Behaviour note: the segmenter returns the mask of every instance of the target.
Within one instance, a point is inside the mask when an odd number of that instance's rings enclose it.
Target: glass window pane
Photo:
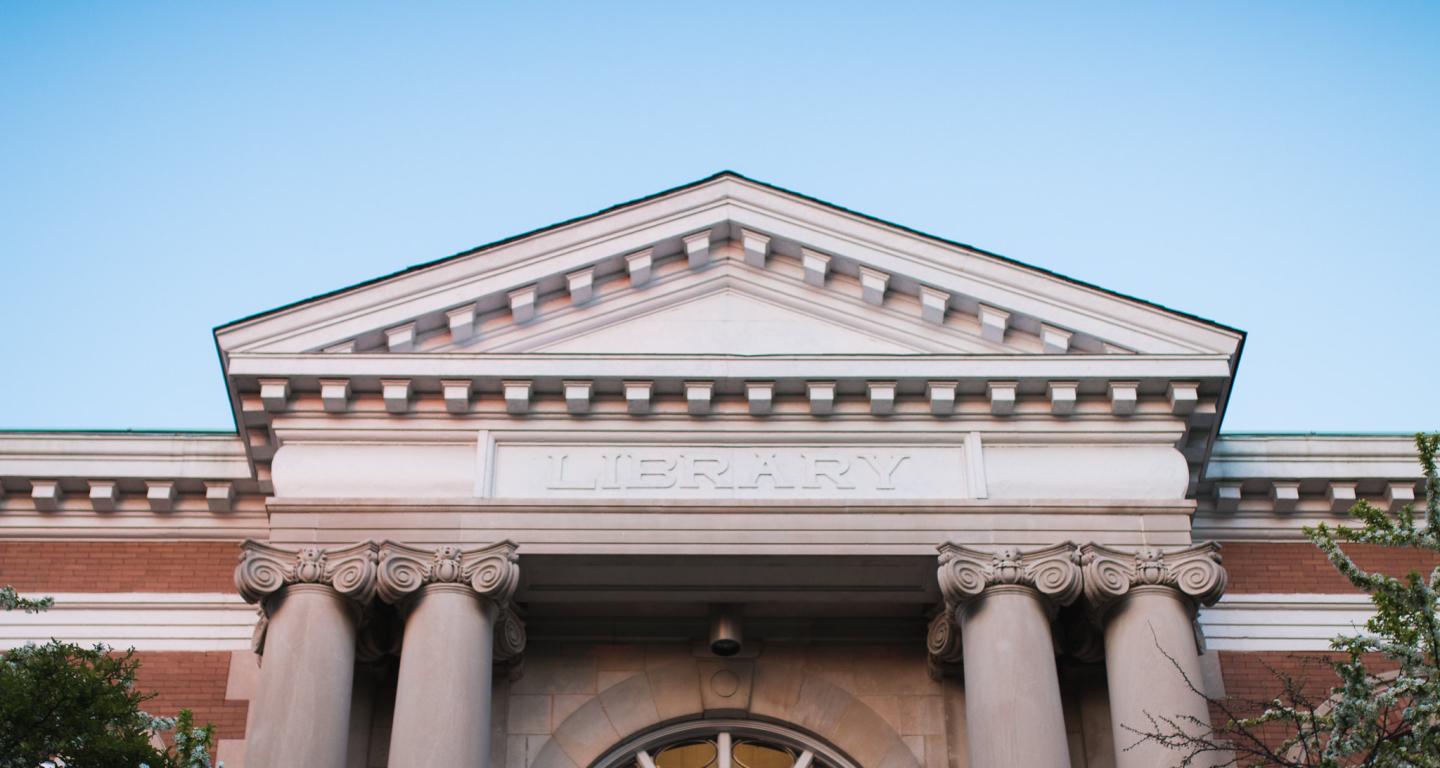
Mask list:
[[[653,756],[658,768],[712,768],[717,762],[717,752],[714,743],[707,741],[688,741],[665,747]]]
[[[733,759],[738,768],[791,768],[795,760],[795,754],[784,748],[747,741],[734,744],[732,751]]]

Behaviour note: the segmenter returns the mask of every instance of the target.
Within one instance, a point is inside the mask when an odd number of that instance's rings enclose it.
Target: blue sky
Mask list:
[[[86,3],[0,1],[0,428],[230,428],[231,422],[210,329],[220,323],[727,169],[1241,328],[1250,334],[1225,426],[1226,431],[1405,431],[1440,427],[1435,321],[1440,268],[1440,3],[573,3]]]

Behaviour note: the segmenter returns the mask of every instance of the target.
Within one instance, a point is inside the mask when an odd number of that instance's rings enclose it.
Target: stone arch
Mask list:
[[[781,657],[769,659],[697,659],[677,661],[636,673],[607,688],[560,722],[529,768],[585,768],[622,742],[668,723],[709,717],[748,718],[777,722],[810,734],[836,747],[862,768],[920,768],[920,761],[888,721],[853,693],[810,671],[794,660]]]

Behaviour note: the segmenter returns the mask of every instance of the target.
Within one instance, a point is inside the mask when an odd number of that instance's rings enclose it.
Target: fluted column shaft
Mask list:
[[[479,550],[465,551],[445,546],[431,552],[388,542],[380,549],[379,588],[382,600],[406,603],[409,610],[405,625],[388,764],[393,768],[417,768],[441,765],[478,768],[488,765],[490,751],[492,670],[495,625],[518,580],[514,545],[508,542]]]
[[[1161,718],[1198,736],[1207,730],[1197,723],[1210,723],[1207,701],[1202,693],[1202,673],[1193,622],[1197,604],[1213,604],[1223,591],[1226,577],[1214,544],[1207,544],[1175,552],[1124,553],[1089,544],[1082,549],[1087,596],[1103,617],[1109,697],[1118,768],[1146,768],[1177,763],[1186,752],[1176,752],[1153,740],[1143,740],[1135,731],[1150,732],[1170,728]],[[1197,755],[1196,767],[1224,763],[1224,755]]]
[[[247,541],[236,574],[237,587],[248,601],[261,602],[267,616],[263,637],[263,654],[258,689],[252,706],[247,738],[246,763],[253,768],[266,768],[301,765],[323,768],[346,768],[358,607],[374,593],[376,548],[371,542],[335,552],[312,548],[291,552]]]
[[[989,553],[948,544],[941,547],[940,584],[947,602],[955,605],[962,636],[969,757],[971,768],[1001,768],[1009,766],[1045,766],[1049,768],[1067,768],[1070,763],[1050,622],[1054,607],[1072,602],[1080,592],[1079,572],[1071,543],[1023,554],[1012,550]]]

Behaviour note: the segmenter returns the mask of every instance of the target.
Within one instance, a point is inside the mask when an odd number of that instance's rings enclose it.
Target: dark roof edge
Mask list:
[[[222,324],[214,329],[217,333],[229,327],[290,309],[310,302],[328,298],[404,275],[433,267],[454,260],[570,225],[702,185],[726,176],[746,178],[732,171],[725,170],[700,179],[588,213],[530,230],[393,272],[350,285],[298,300],[267,310],[259,312]]]
[[[233,430],[181,429],[133,429],[35,428],[0,428],[0,437],[15,435],[97,436],[127,436],[142,437],[147,436],[202,437],[228,437],[239,438],[239,433]]]
[[[1331,438],[1413,438],[1418,432],[1394,431],[1361,432],[1345,431],[1316,431],[1300,432],[1278,431],[1255,431],[1248,432],[1220,433],[1219,439],[1236,438],[1302,438],[1306,437]]]
[[[957,247],[1016,266],[1043,274],[1072,284],[1154,308],[1239,335],[1243,338],[1247,332],[1202,316],[1129,295],[971,245],[932,234],[861,212],[780,186],[751,178],[732,170],[723,170],[704,178],[511,236],[450,255],[411,266],[401,270],[252,314],[218,326],[214,330],[217,334],[227,328],[315,301],[331,297],[507,244],[712,182],[720,178],[731,177],[897,230],[953,247]]]

